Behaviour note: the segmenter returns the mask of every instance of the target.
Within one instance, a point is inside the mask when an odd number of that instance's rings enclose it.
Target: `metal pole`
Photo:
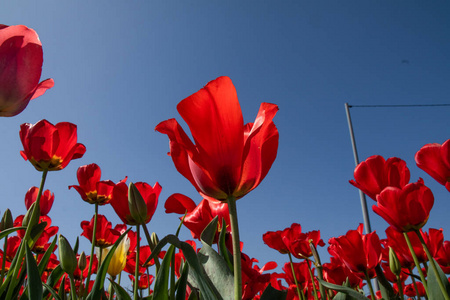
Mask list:
[[[350,105],[349,107],[348,103],[345,103],[345,107],[347,118],[352,146],[354,157],[356,167],[359,163],[359,160],[357,152],[356,144],[353,129],[352,123],[349,110]],[[362,211],[364,222],[365,230],[366,234],[372,232],[370,222],[365,194],[360,190],[359,191],[360,195],[360,199]]]

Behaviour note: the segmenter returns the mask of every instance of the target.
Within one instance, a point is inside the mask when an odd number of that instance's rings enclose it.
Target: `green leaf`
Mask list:
[[[129,229],[122,234],[114,244],[111,248],[98,270],[96,278],[93,286],[91,291],[86,299],[89,300],[93,300],[100,299],[104,293],[104,283],[106,276],[109,264],[118,245],[131,229],[130,227]]]
[[[223,257],[218,254],[211,246],[203,242],[202,241],[203,246],[197,255],[206,273],[224,300],[234,300],[234,277]]]
[[[26,262],[28,282],[28,295],[30,300],[41,300],[43,291],[42,290],[42,284],[39,271],[35,260],[33,255],[27,245],[25,245],[26,255]]]
[[[38,265],[38,267],[40,275],[42,275],[45,270],[45,269],[52,254],[56,245],[57,235],[55,235],[54,239],[51,244],[46,251],[40,261]]]
[[[230,270],[232,271],[234,270],[232,261],[231,261],[230,257],[232,256],[227,247],[226,246],[225,240],[226,236],[226,226],[225,221],[222,217],[222,230],[220,231],[218,245],[219,254],[223,257],[227,264]]]
[[[168,287],[169,283],[170,265],[175,248],[172,244],[167,251],[162,262],[157,275],[156,278],[154,287],[153,300],[169,300]]]
[[[125,289],[115,282],[108,278],[112,285],[114,289],[116,295],[116,299],[119,300],[131,300],[131,296],[125,291]]]
[[[26,230],[26,227],[16,227],[8,229],[7,229],[3,231],[0,232],[0,239],[2,239],[7,236],[19,230]]]
[[[359,300],[365,300],[369,299],[360,293],[350,288],[345,286],[341,286],[330,283],[323,280],[318,279],[319,282],[324,286],[329,289],[344,293],[349,296],[350,296],[350,299]]]
[[[52,271],[47,279],[46,285],[50,286],[51,287],[55,287],[55,286],[64,274],[64,272],[59,264],[53,271]],[[47,293],[51,292],[50,290],[46,289],[44,291],[44,298],[49,294]]]
[[[43,222],[36,224],[31,230],[30,235],[30,239],[28,239],[28,245],[30,249],[32,249],[40,236],[45,229],[47,225],[47,222]]]
[[[77,235],[76,241],[73,248],[74,253],[76,254],[78,253],[79,243],[79,238]]]
[[[280,291],[274,288],[273,288],[271,284],[269,284],[266,288],[261,296],[260,300],[285,300],[287,296],[287,291]]]
[[[202,232],[201,235],[201,241],[209,245],[210,246],[214,243],[214,239],[216,234],[218,221],[218,216],[217,216],[213,218],[213,219],[205,228]]]
[[[186,294],[186,289],[188,276],[189,270],[189,264],[187,263],[185,264],[184,264],[182,272],[180,277],[178,281],[177,282],[177,287],[176,296],[175,300],[185,300]]]
[[[429,299],[436,300],[444,300],[445,298],[439,286],[438,280],[436,275],[434,271],[431,266],[429,266],[428,271],[428,275],[427,279],[428,287]],[[433,259],[440,277],[443,283],[448,295],[450,295],[450,286],[449,281],[437,262]]]
[[[47,291],[49,291],[54,298],[56,300],[61,300],[61,299],[57,293],[52,287],[45,283],[42,283],[42,284]]]
[[[183,254],[190,266],[189,274],[189,278],[197,283],[196,287],[199,289],[204,298],[209,300],[222,299],[220,295],[215,288],[209,279],[206,275],[202,265],[199,261],[196,253],[192,246],[185,242],[180,241],[175,235],[167,235],[158,243],[147,260],[145,264],[146,264],[157,255],[166,244],[169,243],[182,250]]]

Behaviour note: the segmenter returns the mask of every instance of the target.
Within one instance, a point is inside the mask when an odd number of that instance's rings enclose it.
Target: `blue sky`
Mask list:
[[[178,173],[167,155],[169,145],[167,137],[153,130],[160,121],[175,117],[181,122],[175,104],[203,87],[209,81],[223,75],[229,76],[235,84],[246,122],[253,122],[261,102],[277,103],[280,109],[274,120],[280,133],[278,156],[270,172],[260,186],[237,203],[244,252],[260,260],[261,265],[273,259],[282,265],[288,258],[262,244],[262,235],[267,231],[281,230],[295,222],[300,223],[305,231],[320,230],[325,241],[357,227],[362,220],[358,191],[347,182],[353,177],[354,164],[344,104],[361,105],[450,103],[450,4],[445,1],[206,1],[43,1],[3,1],[0,5],[0,23],[9,25],[24,24],[36,30],[43,44],[44,60],[42,79],[53,77],[56,86],[31,103],[25,111],[15,118],[0,118],[1,134],[0,155],[3,159],[0,175],[1,213],[9,206],[15,216],[25,213],[24,196],[29,187],[39,184],[41,174],[20,156],[19,125],[26,122],[33,123],[44,118],[53,123],[67,121],[77,124],[79,141],[86,146],[87,152],[82,159],[72,161],[66,169],[48,174],[46,187],[55,193],[55,203],[49,216],[71,242],[81,233],[80,222],[92,218],[94,207],[82,201],[76,191],[66,188],[77,183],[76,171],[79,166],[96,162],[102,169],[104,178],[117,182],[126,176],[132,181],[159,182],[163,188],[158,209],[148,228],[161,237],[176,230],[179,221],[175,215],[165,215],[163,203],[171,193],[184,193],[199,203],[201,199],[189,182]],[[360,160],[375,154],[387,157],[398,156],[405,160],[411,171],[411,182],[422,176],[435,195],[435,204],[427,227],[444,228],[445,239],[450,239],[448,216],[450,205],[449,193],[414,164],[414,153],[427,143],[442,143],[449,138],[448,118],[450,107],[376,108],[355,108],[351,110]],[[370,210],[372,226],[383,238],[386,223]],[[115,224],[120,222],[111,207],[101,207],[99,211]],[[83,250],[89,251],[89,242],[81,237]],[[186,228],[181,236],[191,238]]]

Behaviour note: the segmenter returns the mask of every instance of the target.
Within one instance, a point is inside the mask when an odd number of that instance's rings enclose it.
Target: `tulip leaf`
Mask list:
[[[163,260],[160,267],[156,278],[154,287],[153,300],[168,300],[169,298],[168,290],[170,270],[170,266],[172,258],[174,254],[175,246],[171,245],[164,256]]]
[[[54,239],[51,244],[46,251],[40,261],[38,265],[38,267],[40,275],[42,275],[45,270],[46,267],[56,245],[57,235],[55,235]]]
[[[98,270],[96,278],[93,286],[91,291],[86,299],[89,300],[101,299],[104,289],[104,283],[106,276],[109,264],[111,260],[116,249],[123,238],[125,238],[128,233],[131,229],[130,227],[129,229],[122,234],[117,240],[111,248],[105,258]]]
[[[79,238],[77,235],[76,241],[73,248],[73,252],[76,254],[78,253],[79,243]]]
[[[45,283],[42,283],[43,287],[52,295],[55,300],[61,300],[61,299],[57,293],[52,287]]]
[[[212,283],[206,275],[205,271],[202,266],[198,259],[197,255],[195,251],[190,244],[181,241],[174,235],[169,234],[162,239],[160,241],[155,247],[151,254],[147,260],[144,264],[146,264],[157,255],[166,244],[169,243],[182,250],[183,254],[190,266],[189,273],[189,281],[195,281],[195,287],[199,289],[204,298],[209,300],[222,299],[220,295],[215,288]]]
[[[271,284],[269,284],[266,288],[261,296],[260,300],[285,300],[287,296],[287,291],[281,291],[274,288],[273,288]]]
[[[429,299],[438,300],[443,300],[445,299],[444,295],[443,295],[438,282],[438,279],[434,271],[430,266],[428,270],[428,278],[427,276],[428,287]],[[433,259],[440,277],[443,283],[448,295],[450,295],[450,284],[446,276],[442,270],[437,262]]]
[[[329,289],[344,293],[349,296],[352,298],[350,299],[359,300],[365,300],[369,299],[362,294],[350,288],[345,286],[341,286],[330,283],[320,279],[317,280],[324,286]]]
[[[55,286],[64,274],[64,272],[61,267],[61,265],[58,265],[50,274],[47,279],[46,285],[54,288]],[[46,288],[44,291],[44,297],[45,299],[49,292],[51,293],[51,290],[50,290]]]
[[[175,300],[185,300],[186,294],[186,289],[188,276],[189,270],[189,264],[185,263],[187,264],[184,264],[182,272],[180,277],[178,281],[177,282],[177,287],[176,296]]]
[[[42,285],[41,278],[35,259],[28,246],[25,243],[26,257],[26,263],[28,282],[28,296],[30,300],[42,300]]]
[[[204,242],[202,242],[203,246],[197,255],[206,273],[224,300],[234,300],[234,279],[233,275],[223,257],[218,254],[212,247]]]
[[[219,254],[223,257],[227,264],[230,270],[232,271],[234,270],[233,265],[233,264],[230,258],[231,254],[226,246],[225,240],[226,236],[226,226],[225,221],[222,217],[222,230],[221,230],[219,235],[218,246]]]
[[[36,224],[31,230],[30,234],[30,238],[28,241],[28,245],[30,249],[32,249],[42,233],[45,229],[47,225],[47,222],[43,222]]]
[[[15,228],[11,228],[1,231],[0,234],[0,240],[12,233],[13,233],[19,230],[26,230],[26,227],[13,227]]]
[[[108,278],[110,281],[114,289],[116,295],[116,299],[119,300],[131,300],[131,298],[129,294],[125,291],[125,289],[115,282]]]
[[[394,299],[398,298],[398,297],[392,287],[388,280],[386,278],[382,269],[380,265],[376,265],[375,269],[377,276],[377,281],[378,281],[381,294],[384,299]]]
[[[218,219],[218,215],[211,220],[211,221],[205,228],[202,232],[201,235],[201,241],[209,245],[210,247],[214,242],[214,241],[217,229]]]

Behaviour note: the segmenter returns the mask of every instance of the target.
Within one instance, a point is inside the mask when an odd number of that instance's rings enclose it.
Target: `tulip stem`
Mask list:
[[[408,235],[407,232],[404,232],[403,234],[407,243],[409,249],[414,261],[421,279],[423,285],[426,292],[427,296],[429,296],[427,282],[421,268],[416,254],[410,240]]]
[[[369,276],[367,269],[365,272],[366,283],[367,282],[369,289],[371,297],[371,299],[377,299],[374,292],[370,277]]]
[[[295,269],[293,263],[291,252],[288,252],[288,253],[290,264],[291,269],[295,285],[296,285],[297,292],[299,299],[303,299],[302,294],[301,296],[301,291],[298,283],[297,278],[295,271]]]
[[[143,224],[142,228],[143,226],[144,231],[147,241],[148,244],[152,253],[155,247],[156,246],[152,243],[150,235],[148,230],[146,224]],[[158,256],[156,255],[154,259],[155,267],[156,270],[155,271],[156,275],[158,273],[160,266],[160,264]]]
[[[238,221],[237,215],[236,200],[234,196],[228,196],[227,200],[229,211],[232,234],[233,254],[233,261],[234,283],[234,290],[235,300],[240,300],[242,297],[242,284],[241,263],[240,240],[239,236]]]
[[[315,300],[318,300],[318,295],[316,287],[314,283],[314,276],[312,272],[311,263],[312,262],[308,259],[306,259],[306,264],[307,262],[308,269],[312,284],[313,287],[314,297]]]
[[[136,300],[138,299],[138,289],[139,273],[140,261],[139,263],[140,247],[140,224],[136,225],[136,238],[137,242],[136,249],[136,257],[135,276],[134,284],[133,291],[134,289],[133,296],[134,294],[133,299]]]
[[[423,247],[434,272],[437,279],[438,284],[443,295],[446,300],[450,300],[450,296],[449,296],[443,283],[441,278],[434,260],[424,240],[422,235],[419,230],[415,230],[415,232],[419,238],[420,241]]]
[[[44,169],[42,174],[40,186],[38,194],[35,205],[33,211],[30,211],[30,216],[25,233],[15,257],[12,264],[11,265],[7,275],[7,280],[9,276],[11,279],[5,299],[11,299],[13,291],[14,291],[17,284],[19,272],[21,269],[23,259],[25,255],[25,248],[24,243],[28,243],[28,239],[30,238],[32,228],[39,223],[40,215],[40,199],[45,183],[48,169]],[[2,284],[2,288],[5,286]]]
[[[416,280],[415,280],[414,276],[410,276],[416,293],[417,299],[417,300],[421,300],[421,299],[418,287],[417,286]],[[410,266],[408,269],[410,274],[412,274],[412,269]]]
[[[90,260],[89,261],[88,274],[86,278],[86,282],[85,286],[86,286],[84,293],[84,297],[82,298],[86,298],[88,293],[89,288],[89,284],[92,271],[93,262],[94,258],[94,254],[96,237],[97,224],[98,208],[98,203],[95,203],[94,223],[92,235],[91,248]],[[101,265],[101,260],[98,260],[98,264]],[[101,248],[100,250],[100,254],[102,252]]]

